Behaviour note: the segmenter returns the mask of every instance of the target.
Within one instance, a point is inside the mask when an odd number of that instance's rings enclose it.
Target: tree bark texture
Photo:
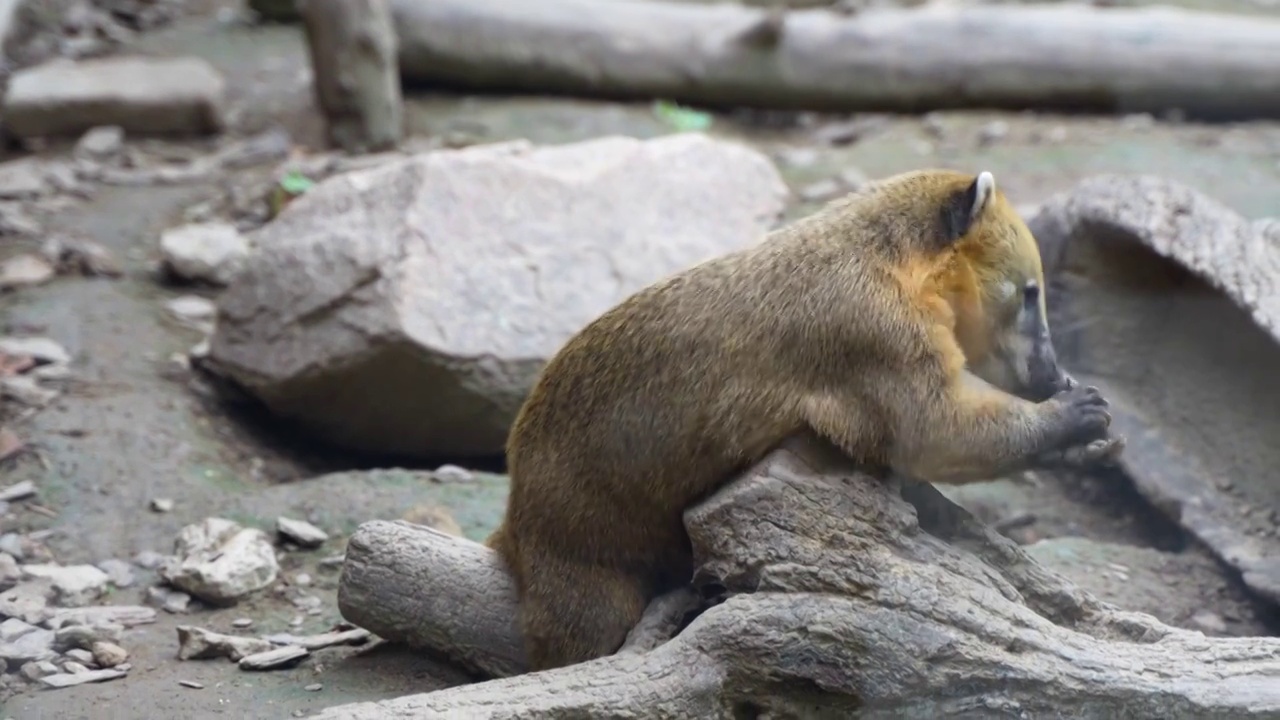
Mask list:
[[[1020,6],[927,6],[915,9],[878,9],[847,15],[823,9],[778,12],[729,3],[691,4],[636,0],[539,0],[533,3],[504,0],[390,0],[399,38],[400,71],[405,80],[472,91],[556,93],[626,99],[662,98],[704,106],[746,106],[837,111],[920,111],[968,107],[1062,109],[1113,112],[1160,112],[1176,108],[1191,116],[1218,118],[1280,116],[1280,20],[1155,7],[1126,9],[1067,4]]]
[[[298,0],[313,70],[313,83],[317,104],[326,117],[329,139],[333,145],[349,152],[364,152],[384,150],[395,146],[401,138],[403,123],[401,84],[397,56],[397,34],[387,0]]]
[[[316,716],[325,720],[366,720],[389,718],[781,717],[832,718],[1139,718],[1280,718],[1280,638],[1213,639],[1107,605],[1038,565],[1014,543],[983,526],[927,484],[880,481],[858,472],[827,445],[805,437],[795,439],[685,515],[699,570],[694,583],[706,597],[725,596],[671,640],[646,653],[622,653],[569,667],[517,675],[418,695],[332,707]],[[392,523],[365,524],[354,538],[342,580],[342,613],[380,635],[463,655],[486,643],[505,646],[514,640],[510,619],[516,610],[508,586],[492,577],[495,561],[487,549],[440,550],[461,540]],[[445,645],[475,623],[492,623],[488,638],[465,648]],[[483,586],[490,595],[480,604],[474,593]]]

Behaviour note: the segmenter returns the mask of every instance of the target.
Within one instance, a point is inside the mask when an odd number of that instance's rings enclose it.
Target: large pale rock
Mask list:
[[[132,135],[195,135],[221,131],[225,122],[223,111],[225,83],[221,75],[207,62],[198,58],[159,58],[126,56],[93,59],[76,62],[59,60],[18,71],[11,78],[5,102],[5,129],[16,137],[79,135],[97,126],[115,125]]]
[[[277,577],[279,568],[270,539],[264,532],[255,528],[245,528],[229,520],[218,518],[208,518],[203,522],[185,527],[175,542],[176,561],[160,569],[162,577],[173,585],[207,602],[218,605],[230,605],[247,595],[270,585]]]
[[[1244,583],[1273,602],[1280,602],[1280,540],[1275,531],[1280,512],[1280,389],[1275,379],[1280,362],[1280,245],[1264,237],[1266,223],[1253,223],[1222,204],[1185,185],[1153,177],[1098,176],[1049,201],[1030,223],[1045,255],[1051,322],[1060,359],[1081,381],[1099,386],[1111,399],[1114,430],[1128,439],[1120,462],[1141,493],[1243,573]]]
[[[520,142],[423,154],[393,164],[332,177],[290,204],[277,219],[252,235],[256,257],[221,296],[218,327],[211,344],[211,361],[282,415],[296,419],[329,440],[351,448],[418,455],[499,454],[513,417],[544,363],[575,331],[634,291],[686,266],[758,241],[780,214],[787,189],[769,159],[750,148],[696,134],[682,134],[644,141],[619,136],[541,149]]]

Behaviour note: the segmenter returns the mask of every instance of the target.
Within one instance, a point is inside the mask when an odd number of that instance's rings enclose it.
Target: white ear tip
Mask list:
[[[995,189],[995,179],[993,174],[989,171],[981,171],[977,177],[976,183],[978,187],[978,195],[983,196],[991,194]]]

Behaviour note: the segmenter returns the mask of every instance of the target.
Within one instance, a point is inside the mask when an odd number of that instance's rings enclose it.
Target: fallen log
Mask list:
[[[1265,237],[1263,227],[1190,185],[1154,176],[1101,175],[1085,179],[1070,190],[1049,199],[1029,224],[1044,254],[1051,326],[1059,359],[1081,382],[1099,387],[1111,402],[1112,431],[1127,438],[1119,464],[1143,496],[1211,548],[1222,561],[1238,569],[1246,585],[1265,599],[1280,604],[1280,539],[1274,532],[1280,513],[1280,447],[1273,441],[1280,432],[1280,388],[1273,377],[1280,362],[1280,244]]]
[[[727,595],[670,640],[648,652],[627,652],[570,667],[520,675],[389,700],[338,705],[315,716],[327,720],[371,720],[375,718],[755,717],[928,718],[1009,716],[1024,718],[1193,718],[1280,717],[1280,638],[1213,638],[1163,625],[1149,615],[1120,611],[1039,566],[1015,544],[983,526],[927,484],[880,481],[858,472],[831,449],[806,438],[793,441],[685,515],[698,566],[696,585],[704,596]],[[341,581],[343,597],[361,599],[363,618],[378,620],[377,634],[425,646],[478,622],[493,622],[489,638],[510,638],[514,602],[489,575],[495,562],[490,552],[473,544],[469,561],[443,548],[460,542],[440,534],[378,521],[359,528]],[[483,582],[495,593],[483,603],[465,602]],[[339,600],[345,617],[355,622],[355,603]],[[416,566],[423,558],[444,557],[436,569]],[[420,597],[429,574],[433,598]],[[435,609],[448,607],[453,615],[428,617]]]
[[[468,91],[555,93],[623,99],[664,98],[708,107],[743,106],[840,111],[920,111],[971,107],[1157,113],[1177,108],[1193,118],[1280,116],[1280,20],[1155,7],[1123,9],[1072,4],[881,9],[846,15],[823,9],[776,12],[729,3],[703,5],[640,0],[541,0],[536,3],[501,0],[392,0],[403,80]]]
[[[325,116],[328,136],[332,145],[351,153],[374,152],[393,148],[401,139],[403,120],[401,85],[397,62],[397,37],[386,0],[300,0],[298,7],[302,20],[313,71],[313,88],[317,104]]]

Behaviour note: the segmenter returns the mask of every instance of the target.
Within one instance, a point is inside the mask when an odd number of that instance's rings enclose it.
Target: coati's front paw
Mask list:
[[[1050,401],[1056,408],[1056,431],[1053,446],[1058,449],[1067,449],[1073,446],[1088,445],[1097,440],[1105,440],[1112,418],[1107,409],[1109,404],[1096,387],[1077,385],[1056,395]]]
[[[1104,439],[1095,440],[1084,445],[1076,445],[1043,453],[1036,458],[1035,465],[1042,467],[1054,467],[1085,468],[1103,465],[1113,465],[1124,450],[1125,444],[1123,437],[1109,437]]]

